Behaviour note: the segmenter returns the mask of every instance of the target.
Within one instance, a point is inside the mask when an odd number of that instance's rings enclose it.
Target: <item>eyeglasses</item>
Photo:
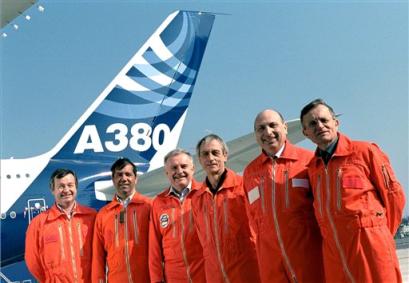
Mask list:
[[[325,126],[326,126],[333,120],[335,120],[335,118],[333,117],[329,119],[324,117],[323,118],[319,118],[309,121],[307,125],[308,128],[312,129],[316,128],[319,124],[320,123]]]

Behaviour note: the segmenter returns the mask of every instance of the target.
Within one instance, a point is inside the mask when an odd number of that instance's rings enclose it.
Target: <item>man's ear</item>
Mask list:
[[[340,123],[339,122],[339,121],[336,117],[335,119],[336,127],[338,128]]]
[[[308,136],[304,127],[303,126],[302,132],[305,137],[309,137]]]

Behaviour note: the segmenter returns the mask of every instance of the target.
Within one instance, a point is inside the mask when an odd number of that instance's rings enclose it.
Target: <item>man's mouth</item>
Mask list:
[[[174,180],[177,180],[184,179],[187,177],[184,175],[177,175],[179,176],[174,176]]]
[[[67,198],[72,197],[72,194],[67,194],[69,193],[65,194],[61,194],[60,197],[63,198]]]

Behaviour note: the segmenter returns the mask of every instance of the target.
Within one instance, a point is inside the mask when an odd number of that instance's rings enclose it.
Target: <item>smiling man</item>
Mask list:
[[[93,242],[92,275],[92,282],[106,282],[106,276],[109,282],[149,282],[148,259],[148,244],[149,216],[151,208],[151,200],[136,191],[137,177],[137,167],[127,158],[120,158],[111,166],[112,179],[116,192],[113,201],[102,208],[98,213],[95,223]]]
[[[206,283],[204,265],[203,252],[193,223],[191,197],[193,193],[200,188],[200,184],[193,179],[194,167],[192,158],[189,152],[181,149],[174,149],[164,157],[165,173],[170,183],[170,187],[156,197],[153,202],[151,216],[149,240],[149,261],[151,281],[153,283],[167,282],[168,283]]]
[[[314,215],[312,194],[307,171],[307,165],[313,156],[312,152],[292,145],[287,139],[287,126],[282,115],[275,110],[267,109],[258,114],[254,122],[254,129],[257,142],[260,146],[262,151],[258,157],[249,163],[244,172],[243,178],[245,190],[248,196],[251,225],[256,235],[257,240],[256,244],[260,273],[262,282],[312,282],[316,283],[323,282],[324,278],[321,251],[321,236]]]
[[[376,144],[368,142],[352,140],[338,131],[339,123],[333,109],[321,99],[316,99],[305,106],[302,110],[300,115],[304,135],[317,145],[315,155],[309,166],[308,174],[313,188],[315,215],[318,221],[323,238],[323,253],[326,282],[402,282],[393,236],[400,224],[405,200],[402,187],[397,180],[387,157]]]
[[[78,181],[75,173],[68,169],[58,169],[51,174],[50,183],[50,188],[55,200],[55,204],[49,209],[35,217],[29,225],[26,235],[26,240],[25,261],[30,271],[39,282],[91,282],[91,275],[92,236],[96,210],[83,206],[76,202]]]
[[[217,283],[226,282],[237,283],[260,282],[257,260],[254,243],[251,233],[246,206],[246,200],[241,177],[231,170],[225,167],[228,155],[227,146],[219,136],[212,134],[204,137],[199,141],[196,148],[200,163],[207,176],[200,190],[196,191],[192,198],[192,204],[195,224],[204,253],[206,276],[207,282]]]

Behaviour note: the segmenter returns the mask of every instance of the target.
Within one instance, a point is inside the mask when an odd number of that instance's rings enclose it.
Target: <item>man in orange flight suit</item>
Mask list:
[[[164,282],[169,283],[180,283],[184,282],[197,283],[206,283],[206,279],[204,265],[203,252],[194,226],[191,205],[191,199],[192,193],[200,188],[200,184],[193,179],[194,169],[193,161],[191,155],[187,151],[180,149],[175,149],[168,153],[164,159],[166,174],[171,186],[161,193],[153,200],[149,236],[149,263],[151,282],[156,283]]]
[[[95,223],[93,242],[92,277],[92,282],[106,282],[106,276],[109,282],[137,282],[144,283],[149,282],[148,257],[148,242],[149,220],[151,205],[151,200],[136,191],[137,175],[137,167],[127,158],[120,158],[111,166],[112,178],[116,191],[113,201],[105,206],[98,212]]]
[[[323,282],[324,276],[322,261],[321,244],[322,240],[314,214],[312,194],[308,178],[307,165],[313,156],[312,152],[292,145],[287,139],[287,126],[282,116],[279,112],[267,109],[257,114],[254,125],[256,139],[263,152],[247,166],[243,176],[244,186],[249,202],[250,220],[257,239],[256,244],[260,273],[262,282],[307,282],[316,283]]]
[[[320,99],[316,99],[305,106],[301,112],[301,118],[304,135],[317,145],[315,156],[309,167],[309,176],[313,187],[315,215],[318,221],[323,239],[323,253],[326,282],[386,282],[390,283],[402,281],[393,237],[400,223],[405,200],[402,187],[396,179],[387,156],[373,143],[352,140],[338,132],[339,123],[332,108]]]
[[[50,180],[50,185],[51,191],[55,198],[55,204],[49,209],[35,217],[29,225],[26,236],[25,260],[29,270],[39,282],[60,282],[64,283],[79,282],[90,282],[93,227],[96,213],[94,209],[83,206],[76,202],[78,181],[75,173],[68,169],[57,169],[52,174]]]
[[[196,148],[200,163],[207,176],[200,190],[195,191],[192,198],[192,204],[195,223],[204,254],[207,282],[217,283],[221,282],[230,283],[255,283],[260,282],[257,258],[249,224],[246,208],[246,198],[243,188],[242,178],[229,169],[225,167],[228,151],[224,142],[219,136],[212,134],[201,139]]]

